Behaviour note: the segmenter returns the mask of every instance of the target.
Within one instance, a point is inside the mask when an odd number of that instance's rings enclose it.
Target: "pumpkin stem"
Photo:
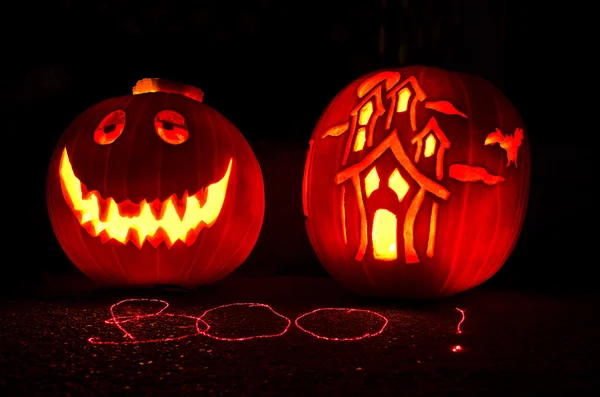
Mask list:
[[[161,92],[178,94],[186,96],[199,102],[203,102],[204,93],[198,88],[188,85],[159,78],[145,78],[137,82],[132,91],[134,95],[155,92]]]

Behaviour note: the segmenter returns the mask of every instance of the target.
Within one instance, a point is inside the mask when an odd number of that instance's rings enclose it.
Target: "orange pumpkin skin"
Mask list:
[[[228,275],[244,261],[254,247],[261,228],[264,214],[264,190],[261,170],[252,150],[239,131],[217,111],[186,94],[184,85],[181,94],[172,89],[161,92],[156,88],[139,93],[106,100],[90,108],[76,118],[61,137],[52,157],[47,178],[47,204],[52,225],[58,241],[72,262],[90,278],[115,285],[172,284],[192,286],[214,282]],[[74,174],[85,187],[80,200],[71,196],[66,183]],[[119,214],[108,218],[109,198],[119,205]],[[180,117],[172,123],[160,119],[166,112]],[[96,217],[93,194],[104,206]],[[168,237],[166,230],[179,230],[179,239]],[[122,228],[111,219],[119,219],[128,227]],[[173,208],[179,211],[179,220],[173,218]],[[178,205],[168,210],[168,200]],[[140,233],[142,221],[147,225],[144,233]],[[67,155],[72,172],[65,165]],[[218,190],[224,191],[224,198],[219,196]],[[121,129],[117,139],[109,143]]]
[[[517,111],[498,89],[480,78],[429,67],[417,66],[409,68],[381,70],[368,74],[351,83],[337,95],[320,118],[311,138],[304,174],[303,199],[307,233],[318,258],[329,273],[346,287],[365,295],[406,299],[430,299],[452,295],[479,285],[494,275],[501,267],[514,248],[522,227],[527,207],[530,172],[529,144],[523,123]]]

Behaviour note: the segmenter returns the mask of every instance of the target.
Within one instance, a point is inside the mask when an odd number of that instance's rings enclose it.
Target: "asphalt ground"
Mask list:
[[[0,302],[0,395],[5,396],[223,395],[240,396],[511,396],[587,396],[596,394],[599,385],[597,370],[599,322],[594,314],[599,302],[598,294],[570,292],[555,294],[483,286],[463,294],[436,302],[392,302],[363,298],[345,290],[328,277],[304,278],[255,278],[231,277],[216,285],[193,292],[161,287],[127,290],[103,289],[80,277],[66,277],[23,289]],[[116,321],[111,320],[111,306],[125,299],[134,299],[112,307]]]

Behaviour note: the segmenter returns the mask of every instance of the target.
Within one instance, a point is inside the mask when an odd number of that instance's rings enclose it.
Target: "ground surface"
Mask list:
[[[155,395],[339,396],[356,395],[391,396],[587,396],[596,394],[599,383],[594,362],[600,350],[596,338],[600,329],[593,312],[599,301],[596,295],[568,293],[556,296],[540,293],[510,292],[484,286],[468,293],[436,303],[393,304],[361,299],[343,290],[327,278],[282,278],[260,279],[229,278],[226,282],[197,293],[156,290],[118,291],[97,290],[83,280],[54,280],[49,289],[38,287],[24,293],[30,297],[15,297],[0,304],[0,396]],[[125,298],[155,298],[167,300],[171,306],[163,312],[199,317],[206,309],[233,302],[254,302],[268,304],[293,323],[283,336],[242,341],[226,341],[198,335],[174,341],[123,345],[95,345],[87,341],[91,336],[102,342],[141,342],[151,339],[183,337],[197,332],[195,319],[172,316],[154,316],[120,324],[136,339],[125,338],[123,331],[103,321],[110,318],[109,306]],[[302,314],[322,307],[348,307],[374,310],[388,318],[390,322],[380,335],[351,342],[323,340],[302,332],[292,321]],[[214,310],[202,318],[212,325],[207,334],[225,338],[281,333],[288,322],[263,307],[238,306]],[[331,337],[349,337],[378,332],[384,321],[370,313],[336,311],[322,311],[302,319],[300,324],[307,329]],[[153,313],[162,306],[156,302],[129,302],[115,308],[115,316]],[[461,316],[456,307],[467,310],[460,335],[456,331]],[[451,352],[455,345],[462,345],[463,351]],[[206,329],[206,324],[198,322],[200,330]]]

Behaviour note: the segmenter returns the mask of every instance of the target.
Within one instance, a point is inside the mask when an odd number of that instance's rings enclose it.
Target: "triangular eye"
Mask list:
[[[176,145],[183,143],[189,138],[189,132],[184,117],[179,113],[173,110],[164,110],[157,113],[155,117],[154,122],[156,132],[161,139],[169,144]]]
[[[104,117],[94,132],[94,138],[95,142],[101,145],[107,145],[113,143],[122,133],[124,129],[126,120],[126,113],[122,110],[115,110]]]

